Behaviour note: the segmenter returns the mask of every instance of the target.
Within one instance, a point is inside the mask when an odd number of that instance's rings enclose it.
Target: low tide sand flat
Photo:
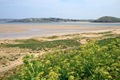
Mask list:
[[[50,36],[57,35],[72,34],[76,33],[91,32],[96,32],[103,31],[116,30],[120,29],[120,26],[101,26],[103,27],[99,26],[89,26],[73,25],[36,25],[20,24],[0,24],[0,26],[3,26],[1,27],[0,28],[0,39],[13,39],[17,38],[15,39],[20,38],[18,39],[25,38],[30,38],[40,36],[40,37],[43,36]]]

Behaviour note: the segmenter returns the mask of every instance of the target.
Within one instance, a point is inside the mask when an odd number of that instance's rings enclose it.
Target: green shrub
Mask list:
[[[70,39],[66,40],[68,39],[62,40],[61,40],[47,41],[43,42],[31,39],[27,39],[29,40],[20,41],[18,41],[22,43],[16,44],[8,44],[5,46],[10,47],[15,47],[24,48],[28,48],[34,50],[40,50],[45,49],[58,48],[62,49],[65,48],[69,47],[80,46],[80,43],[74,40]]]

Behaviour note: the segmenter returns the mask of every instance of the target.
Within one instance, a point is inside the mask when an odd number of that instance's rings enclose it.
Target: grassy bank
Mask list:
[[[63,49],[69,47],[81,46],[80,45],[80,43],[73,39],[58,40],[50,41],[44,41],[44,42],[32,39],[27,39],[29,40],[20,40],[16,41],[20,43],[18,44],[8,44],[4,46],[11,47],[15,47],[24,48],[28,48],[34,50],[44,50],[47,49],[45,50],[55,48]]]

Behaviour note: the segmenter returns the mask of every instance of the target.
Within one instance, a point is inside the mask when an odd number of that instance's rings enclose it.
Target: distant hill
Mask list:
[[[81,20],[73,19],[68,19],[56,18],[28,18],[24,19],[18,19],[10,21],[11,22],[67,22],[71,21],[74,22],[79,21]]]
[[[55,18],[27,18],[23,19],[15,19],[7,22],[26,22],[24,23],[33,22],[33,23],[36,22],[34,23],[45,22],[89,22],[94,20],[90,19],[86,20],[72,19],[68,19],[56,18]]]
[[[120,18],[113,17],[109,16],[103,16],[105,17],[97,18],[99,19],[92,21],[95,22],[120,22]]]
[[[70,19],[56,18],[32,18],[18,19],[0,19],[0,21],[13,22],[17,22],[30,23],[39,23],[52,22],[94,22],[98,23],[96,22],[105,23],[109,23],[107,22],[113,23],[120,22],[120,18],[113,17],[109,16],[105,16],[101,17],[95,20],[91,19]]]

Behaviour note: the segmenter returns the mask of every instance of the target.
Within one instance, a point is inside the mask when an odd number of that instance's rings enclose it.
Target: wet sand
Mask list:
[[[81,26],[77,25],[36,25],[20,24],[0,24],[0,26],[3,26],[1,27],[0,28],[0,39],[16,39],[20,38],[18,39],[24,38],[22,39],[26,38],[39,37],[48,36],[59,35],[72,34],[77,33],[92,32],[101,32],[115,30],[120,30],[120,26],[96,26],[97,27],[93,26],[83,26],[79,25]]]

